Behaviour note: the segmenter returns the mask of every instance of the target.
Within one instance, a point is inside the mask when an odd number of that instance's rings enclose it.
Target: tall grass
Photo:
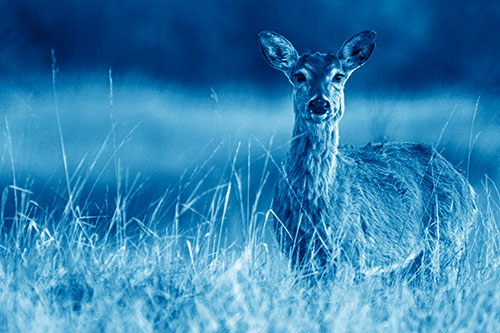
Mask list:
[[[375,276],[360,279],[348,268],[318,282],[304,277],[302,272],[293,270],[287,258],[279,251],[269,228],[271,215],[268,202],[260,202],[269,169],[273,167],[270,155],[263,153],[269,163],[263,172],[252,172],[252,157],[247,155],[247,169],[238,169],[236,161],[242,154],[237,150],[226,169],[220,172],[220,182],[213,187],[204,185],[211,162],[184,176],[177,189],[169,191],[152,203],[149,209],[141,215],[128,215],[128,206],[142,183],[137,180],[117,194],[109,215],[87,216],[85,204],[88,200],[81,191],[72,190],[75,214],[69,212],[62,200],[53,207],[41,207],[32,199],[33,193],[27,188],[12,186],[3,190],[0,226],[0,326],[6,331],[145,331],[163,330],[174,331],[399,331],[432,330],[495,331],[500,328],[500,292],[497,288],[500,240],[497,218],[500,207],[498,190],[490,179],[485,178],[482,213],[469,238],[464,272],[456,279],[444,284],[427,281],[414,285],[404,280]],[[13,198],[17,198],[15,216],[8,216],[6,207]],[[248,191],[249,177],[259,177],[259,185],[255,191]],[[71,175],[71,179],[84,179],[85,169],[84,165]],[[185,221],[195,221],[193,228],[184,229]]]
[[[115,131],[113,119],[113,92],[110,88],[109,99],[111,130],[92,159],[84,159],[71,171],[69,162],[64,160],[63,186],[37,194],[28,180],[20,181],[16,172],[11,129],[6,118],[4,131],[9,153],[9,171],[12,177],[11,185],[3,189],[0,210],[0,331],[15,332],[107,331],[112,332],[191,331],[197,332],[252,331],[288,332],[295,331],[500,331],[500,292],[498,288],[500,257],[500,230],[498,224],[500,209],[500,193],[494,182],[484,177],[479,218],[468,238],[464,265],[457,278],[446,279],[444,283],[424,280],[416,284],[401,278],[378,275],[361,278],[347,267],[318,280],[309,278],[302,272],[293,268],[287,257],[280,251],[271,228],[273,213],[270,209],[271,187],[280,164],[272,156],[276,148],[253,139],[246,145],[238,145],[224,165],[210,158],[183,176],[162,195],[150,201],[145,210],[135,211],[134,207],[148,181],[138,176],[130,176],[121,164],[117,153],[130,137],[130,133],[122,138]],[[93,193],[108,165],[114,167],[116,186],[106,192],[104,202],[96,201]],[[37,195],[53,196],[52,204],[42,205],[37,202]],[[58,123],[62,153],[65,160],[62,123]],[[95,178],[91,176],[98,164],[103,166]],[[110,145],[111,153],[105,154]]]

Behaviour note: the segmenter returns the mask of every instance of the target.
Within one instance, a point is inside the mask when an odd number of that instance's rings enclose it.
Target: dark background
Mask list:
[[[132,73],[168,83],[177,83],[193,86],[209,86],[239,82],[264,86],[287,85],[286,81],[262,66],[263,60],[257,48],[256,34],[262,30],[275,30],[290,39],[300,52],[313,51],[336,51],[345,39],[362,30],[371,29],[378,33],[378,46],[372,59],[355,86],[358,90],[411,91],[450,87],[463,89],[476,94],[498,94],[500,82],[500,70],[498,64],[500,45],[500,1],[445,0],[401,1],[386,0],[336,1],[269,1],[192,0],[186,1],[50,0],[1,0],[0,5],[0,74],[14,84],[23,84],[38,74],[45,75],[50,69],[50,48],[55,49],[60,68],[67,72],[80,72],[105,71],[111,66],[117,75]]]

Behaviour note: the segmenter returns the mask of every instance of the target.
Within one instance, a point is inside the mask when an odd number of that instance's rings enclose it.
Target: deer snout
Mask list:
[[[319,97],[312,99],[309,103],[309,108],[313,114],[318,115],[324,115],[328,113],[331,109],[331,106],[329,101],[321,97]]]

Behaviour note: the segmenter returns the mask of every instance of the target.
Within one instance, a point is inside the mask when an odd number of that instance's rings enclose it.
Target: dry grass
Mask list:
[[[134,209],[149,181],[126,171],[127,162],[137,149],[131,149],[123,159],[117,153],[128,142],[135,125],[133,116],[131,129],[121,133],[118,127],[97,146],[99,135],[87,136],[89,140],[76,147],[87,154],[75,164],[74,138],[78,138],[77,121],[87,130],[80,114],[69,130],[66,121],[68,115],[61,112],[59,132],[67,144],[50,153],[52,163],[61,163],[60,153],[67,157],[67,165],[55,177],[62,175],[60,184],[48,179],[45,188],[31,185],[34,180],[45,179],[46,173],[38,173],[36,161],[46,160],[35,154],[26,160],[19,160],[19,138],[24,138],[35,147],[37,142],[28,133],[25,138],[17,131],[23,123],[19,120],[11,122],[9,115],[1,170],[11,178],[1,194],[0,221],[0,331],[12,332],[108,331],[113,332],[190,331],[209,332],[232,331],[318,331],[500,331],[500,292],[497,287],[500,274],[499,194],[492,180],[484,177],[480,214],[466,244],[465,262],[457,278],[444,283],[425,280],[417,284],[401,279],[375,276],[359,279],[351,269],[345,268],[318,281],[305,277],[303,272],[292,269],[289,260],[279,251],[270,226],[270,189],[279,164],[262,144],[256,142],[223,161],[208,158],[158,197],[147,197],[146,209]],[[115,185],[105,192],[102,200],[97,200],[94,191],[112,178]],[[58,137],[47,135],[39,143],[51,142]],[[115,120],[119,118],[116,103],[109,99],[114,111]],[[109,108],[86,115],[110,114]],[[24,176],[26,169],[33,170],[35,179]],[[175,155],[168,155],[163,159],[175,161]],[[221,154],[224,146],[210,155]],[[219,110],[219,116],[226,117],[225,110]],[[147,120],[157,120],[148,113]],[[264,113],[259,119],[271,117]],[[94,125],[104,126],[102,120]]]
[[[486,180],[482,213],[469,238],[466,262],[457,279],[442,284],[427,280],[415,285],[404,280],[377,276],[360,279],[348,268],[318,281],[305,278],[302,272],[291,269],[290,263],[278,250],[275,242],[266,229],[270,217],[265,203],[255,202],[262,193],[262,187],[252,194],[246,190],[248,174],[236,168],[235,159],[216,187],[202,192],[203,171],[186,178],[192,187],[191,195],[179,196],[171,203],[169,193],[157,200],[143,216],[127,216],[127,204],[132,198],[134,190],[116,195],[113,216],[86,217],[78,192],[73,195],[74,211],[63,205],[44,210],[30,199],[33,195],[28,189],[12,188],[4,190],[1,222],[0,301],[0,325],[7,331],[152,331],[157,330],[180,331],[405,331],[429,330],[436,331],[495,331],[499,329],[500,293],[497,289],[500,233],[497,225],[498,207],[498,194],[491,181]],[[7,216],[6,205],[13,200],[17,196],[17,214],[12,218]],[[182,231],[183,221],[197,219],[196,227]],[[244,238],[232,236],[229,229],[238,229]]]

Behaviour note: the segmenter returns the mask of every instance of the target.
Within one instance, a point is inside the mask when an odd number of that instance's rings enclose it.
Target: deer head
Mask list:
[[[344,110],[344,98],[343,91],[345,83],[353,71],[363,65],[370,56],[374,48],[376,34],[372,31],[365,31],[357,34],[347,40],[336,54],[329,54],[319,53],[299,55],[293,45],[281,35],[270,31],[264,31],[259,34],[260,43],[264,56],[272,67],[281,71],[286,75],[293,87],[294,105],[294,110],[296,114],[296,122],[301,121],[304,125],[320,127],[326,123],[337,123],[342,118]]]

